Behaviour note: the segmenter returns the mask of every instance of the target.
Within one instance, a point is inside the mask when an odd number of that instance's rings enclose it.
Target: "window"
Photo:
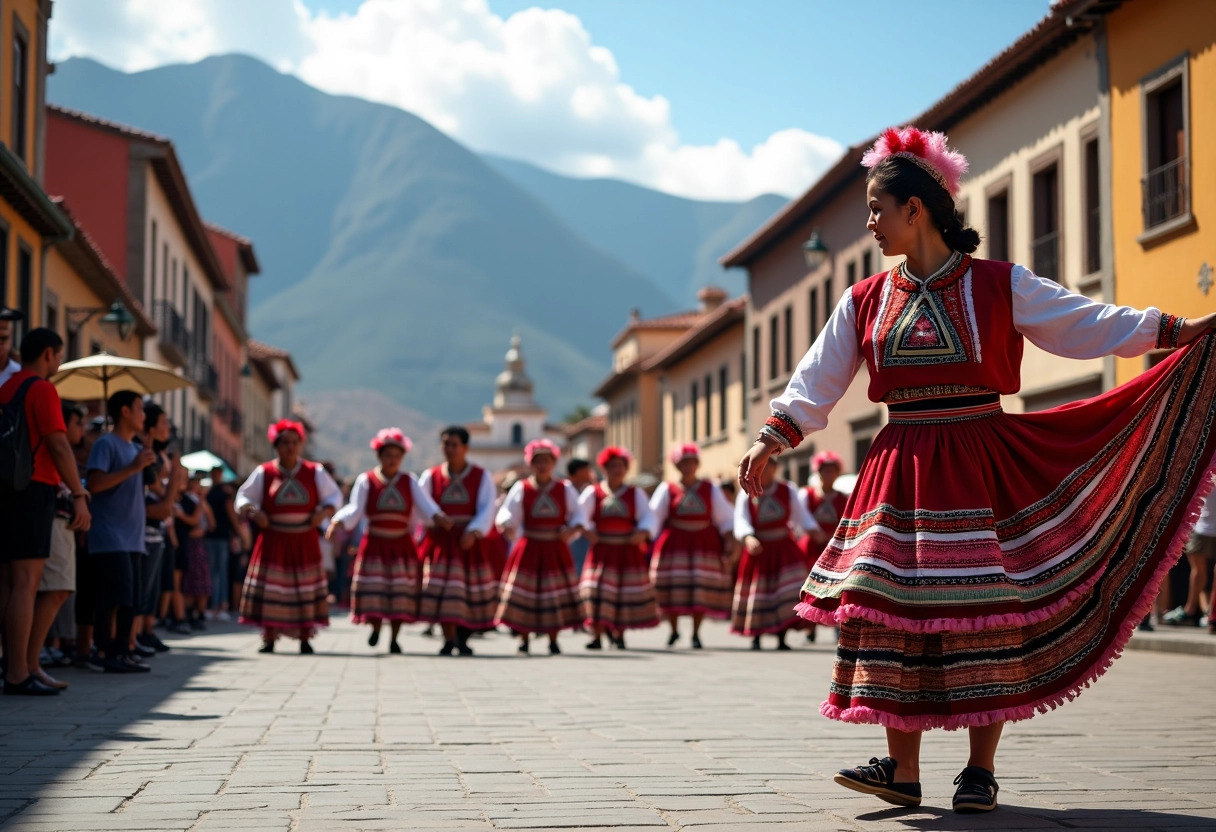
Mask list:
[[[873,254],[872,250],[867,250],[863,253],[862,264],[862,279],[870,277],[873,273]]]
[[[32,305],[33,277],[33,258],[32,251],[24,241],[19,241],[19,247],[17,261],[18,299],[18,308],[28,316],[21,329],[22,336],[31,328],[35,326],[34,313]]]
[[[8,295],[8,261],[9,239],[9,229],[7,225],[0,222],[0,305],[5,306],[9,306]]]
[[[784,328],[783,332],[784,336],[783,348],[784,368],[785,373],[791,373],[793,368],[793,346],[792,337],[793,323],[792,319],[793,311],[791,305],[787,305],[784,311]]]
[[[1032,181],[1033,192],[1032,247],[1032,257],[1033,271],[1039,276],[1058,281],[1060,277],[1059,264],[1060,240],[1059,181],[1059,164],[1052,162],[1034,173]]]
[[[69,326],[66,333],[65,345],[66,357],[68,361],[76,360],[81,357],[80,348],[80,335],[79,330],[73,329]]]
[[[746,377],[746,370],[747,364],[746,359],[746,355],[740,355],[740,396],[741,418],[741,424],[745,430],[748,418],[748,406],[747,397],[744,392],[744,380]]]
[[[154,308],[156,300],[156,267],[157,245],[157,223],[152,219],[150,227],[150,266],[149,270],[150,278],[149,282],[150,288],[150,305]]]
[[[698,415],[699,389],[697,381],[693,381],[691,385],[690,407],[691,407],[690,419],[691,431],[691,439],[694,443],[698,438]]]
[[[824,303],[824,314],[823,316],[825,325],[830,318],[833,310],[833,280],[829,276],[825,281],[823,286],[824,290],[824,295],[823,299]]]
[[[170,301],[169,264],[168,243],[162,244],[162,297],[166,302]]]
[[[678,395],[673,392],[670,397],[671,415],[670,435],[672,440],[676,440],[678,436],[677,426],[679,417],[679,402]]]
[[[753,327],[752,348],[752,375],[751,377],[753,389],[759,389],[761,378],[760,363],[761,341],[761,333],[759,325]]]
[[[857,265],[856,261],[851,261],[847,264],[846,271],[846,280],[849,287],[855,285],[857,278]]]
[[[816,286],[809,290],[809,304],[810,341],[813,344],[819,333],[820,328],[819,323],[819,309],[818,290]]]
[[[712,402],[712,374],[707,373],[704,378],[705,420],[705,435],[707,439],[713,435],[712,420],[713,413]]]
[[[1009,242],[1010,238],[1009,221],[1009,193],[1006,189],[990,195],[987,200],[987,213],[988,231],[987,238],[989,259],[1001,261],[1009,261],[1010,257]]]
[[[1086,274],[1092,274],[1101,270],[1101,216],[1099,150],[1097,136],[1086,141],[1083,148],[1084,186],[1084,270]]]
[[[779,338],[778,325],[778,316],[774,314],[770,316],[769,325],[769,359],[770,379],[775,379],[779,376],[778,353]]]
[[[719,395],[719,430],[724,433],[727,431],[727,406],[728,366],[722,365],[719,370],[719,379],[718,383]]]
[[[521,423],[516,422],[512,425],[511,432],[511,438],[512,446],[518,447],[523,445],[523,428]]]
[[[43,326],[56,332],[59,332],[59,302],[58,297],[54,292],[44,289],[45,301],[45,309],[44,313]]]
[[[12,91],[13,99],[12,128],[12,150],[21,160],[26,160],[27,150],[28,116],[29,91],[28,86],[28,65],[29,61],[28,44],[28,35],[19,27],[13,37],[13,68]]]
[[[1144,124],[1144,175],[1142,183],[1143,217],[1146,231],[1190,214],[1188,157],[1187,64],[1188,56],[1184,55],[1142,83]]]

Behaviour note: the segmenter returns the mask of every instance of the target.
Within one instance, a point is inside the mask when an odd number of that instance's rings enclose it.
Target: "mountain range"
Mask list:
[[[715,260],[783,205],[783,197],[767,196],[740,203],[691,201],[615,180],[584,180],[556,175],[521,162],[476,154],[409,112],[360,99],[323,93],[250,57],[233,55],[127,74],[83,58],[57,64],[47,96],[54,103],[171,137],[201,211],[208,220],[253,238],[264,272],[251,283],[251,328],[258,338],[291,351],[302,369],[304,396],[347,390],[374,390],[434,421],[469,421],[488,400],[512,332],[520,333],[538,398],[557,416],[590,399],[589,392],[609,369],[611,340],[635,307],[652,316],[691,306],[696,289],[710,282],[741,291],[742,275],[724,273]]]

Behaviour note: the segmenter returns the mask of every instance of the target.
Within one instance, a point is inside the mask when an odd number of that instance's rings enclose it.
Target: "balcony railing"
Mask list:
[[[192,337],[182,317],[168,301],[162,300],[157,302],[155,312],[161,348],[175,364],[185,366],[191,361],[191,353]]]
[[[1186,156],[1182,156],[1149,172],[1142,180],[1143,214],[1145,230],[1149,230],[1189,213],[1189,174]]]
[[[1054,231],[1036,238],[1032,243],[1032,257],[1033,269],[1036,275],[1055,281],[1059,280],[1059,231]]]
[[[209,400],[214,400],[218,391],[219,381],[217,368],[200,355],[195,355],[190,374],[196,385],[197,391],[200,397]]]

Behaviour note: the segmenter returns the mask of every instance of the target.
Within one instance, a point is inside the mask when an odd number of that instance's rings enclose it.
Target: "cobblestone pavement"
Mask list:
[[[953,778],[966,760],[965,734],[936,732],[925,738],[924,807],[907,811],[843,790],[829,780],[835,769],[883,753],[879,729],[836,724],[817,715],[831,662],[831,647],[802,645],[790,653],[750,652],[721,625],[707,627],[705,651],[665,650],[661,631],[630,635],[630,651],[587,654],[579,634],[563,636],[564,656],[515,657],[513,641],[498,635],[474,642],[479,655],[472,659],[436,657],[437,644],[410,628],[401,638],[407,655],[391,656],[366,646],[365,631],[341,622],[318,638],[315,657],[256,654],[257,636],[231,628],[180,641],[145,677],[104,676],[64,669],[72,689],[54,700],[0,700],[0,828],[25,832],[89,830],[459,830],[588,828],[753,830],[1216,829],[1216,661],[1208,657],[1131,651],[1078,703],[1007,729],[999,760],[1002,808],[989,816],[955,816],[949,809]]]

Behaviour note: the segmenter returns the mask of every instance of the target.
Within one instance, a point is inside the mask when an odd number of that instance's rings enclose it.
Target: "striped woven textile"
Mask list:
[[[353,568],[351,591],[351,619],[353,623],[375,623],[381,621],[411,623],[418,620],[422,570],[417,551],[410,537],[389,538],[364,535]]]
[[[584,624],[589,627],[601,626],[612,630],[641,629],[655,627],[660,621],[645,551],[635,544],[606,542],[602,540],[591,547],[583,569],[580,586]]]
[[[877,723],[905,730],[964,727],[1027,718],[1072,699],[1111,665],[1148,609],[1169,569],[1178,559],[1213,477],[1213,421],[1216,417],[1216,340],[1210,333],[1127,384],[1089,400],[1032,414],[987,413],[961,420],[907,419],[888,425],[876,439],[835,536],[805,583],[801,615],[817,622],[841,625],[838,660],[824,714],[844,721]]]
[[[782,632],[789,629],[801,628],[806,623],[795,611],[806,574],[805,556],[792,537],[788,537],[762,541],[763,550],[755,556],[745,549],[740,559],[732,607],[731,632],[747,636]]]
[[[422,579],[420,619],[428,622],[454,624],[474,631],[492,628],[499,601],[501,569],[496,565],[493,551],[485,539],[468,551],[462,550],[459,545],[460,529],[448,531],[432,527],[421,545],[425,566]]]
[[[723,563],[721,541],[718,532],[713,527],[692,531],[669,527],[660,534],[651,563],[651,579],[654,584],[657,602],[663,615],[704,615],[711,618],[729,619],[732,597],[732,581]]]
[[[504,625],[519,633],[555,633],[563,629],[577,628],[582,622],[580,599],[571,555],[568,546],[560,540],[529,539],[525,537],[516,541],[508,558],[503,580],[500,601],[495,617],[495,625]]]
[[[260,533],[252,553],[243,588],[239,620],[241,624],[260,627],[288,637],[310,639],[318,628],[328,626],[327,580],[322,568],[317,533],[312,529],[296,532],[278,530],[271,528]]]

